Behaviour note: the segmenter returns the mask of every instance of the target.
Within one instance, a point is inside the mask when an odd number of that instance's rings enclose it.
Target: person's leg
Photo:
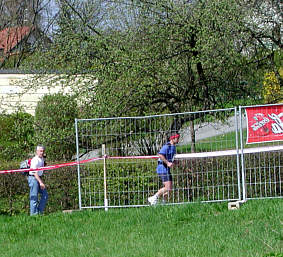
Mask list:
[[[157,204],[158,198],[162,196],[163,196],[163,200],[166,200],[168,196],[169,191],[173,190],[172,189],[172,175],[169,173],[162,173],[164,174],[159,174],[159,178],[160,177],[162,181],[164,186],[160,189],[159,189],[157,193],[151,197],[148,198],[149,203],[152,205],[153,205]]]
[[[38,213],[38,197],[39,185],[37,180],[33,176],[29,176],[28,178],[28,182],[30,189],[30,215],[37,215]]]
[[[169,192],[172,190],[172,181],[170,180],[166,181],[163,182],[164,187],[159,190],[156,195],[157,195],[158,199],[160,197],[163,197],[163,199],[167,200]]]
[[[40,187],[39,192],[41,195],[41,196],[38,208],[38,212],[41,214],[43,214],[48,198],[48,194],[46,189],[42,190]]]

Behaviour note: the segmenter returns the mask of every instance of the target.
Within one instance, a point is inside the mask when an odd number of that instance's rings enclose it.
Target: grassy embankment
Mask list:
[[[247,201],[239,210],[229,211],[226,203],[192,204],[177,206],[162,206],[143,208],[117,209],[110,209],[107,213],[103,210],[74,212],[70,214],[56,213],[45,216],[31,217],[26,215],[6,216],[0,216],[0,257],[13,256],[42,256],[46,257],[51,256],[83,256],[111,256],[115,257],[136,256],[152,257],[157,256],[177,256],[216,256],[239,257],[272,256],[283,257],[283,199]]]

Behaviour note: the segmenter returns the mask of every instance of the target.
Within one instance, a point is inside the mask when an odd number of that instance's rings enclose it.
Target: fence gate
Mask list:
[[[93,119],[76,119],[77,160],[81,162],[78,165],[79,203],[80,209],[87,208],[134,207],[148,205],[147,198],[155,193],[162,185],[156,173],[157,162],[156,155],[171,133],[178,132],[181,136],[180,141],[177,147],[176,164],[171,170],[173,177],[173,190],[170,194],[168,204],[176,204],[201,201],[208,202],[235,200],[241,200],[241,187],[240,180],[242,175],[240,171],[241,163],[239,151],[238,118],[236,108],[227,109],[138,117],[103,118]]]

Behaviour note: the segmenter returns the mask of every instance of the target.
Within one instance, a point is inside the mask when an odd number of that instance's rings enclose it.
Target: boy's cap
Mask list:
[[[180,135],[178,134],[175,134],[171,135],[169,139],[171,140],[176,138],[180,138]]]

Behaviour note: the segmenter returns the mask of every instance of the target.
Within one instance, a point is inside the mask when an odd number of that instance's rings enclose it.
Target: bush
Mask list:
[[[226,200],[238,195],[237,173],[236,169],[237,163],[237,158],[219,157],[181,160],[173,171],[174,187],[173,196],[178,202],[199,201]],[[141,205],[147,203],[146,199],[151,194],[155,193],[157,189],[162,186],[158,178],[155,173],[156,165],[156,161],[146,160],[131,161],[111,160],[107,160],[107,197],[111,205]],[[245,161],[247,194],[248,198],[277,197],[282,197],[281,179],[283,176],[283,172],[280,168],[283,164],[283,160],[280,156],[280,152],[267,152],[258,154],[246,154]],[[44,177],[44,182],[47,186],[49,197],[46,213],[49,213],[66,209],[78,209],[78,194],[77,173],[76,166],[61,168],[45,172]],[[0,213],[6,213],[10,214],[21,213],[29,213],[29,189],[27,183],[26,178],[19,173],[0,175]],[[82,207],[95,206],[104,206],[104,200],[103,161],[98,161],[80,165],[82,202]],[[5,166],[1,163],[0,170],[15,168],[13,163]]]
[[[37,143],[42,144],[46,146],[46,150],[48,154],[48,159],[57,160],[69,160],[76,151],[75,132],[74,121],[77,116],[77,105],[76,101],[74,97],[69,95],[64,95],[59,93],[57,94],[49,95],[45,95],[42,100],[38,102],[35,113],[35,121],[36,129],[35,127],[36,141]]]
[[[280,89],[280,84],[279,80],[276,76],[275,72],[270,72],[265,74],[263,84],[263,92],[264,102],[267,103],[276,103],[280,101],[278,100],[282,100],[282,89]],[[282,79],[283,77],[283,68],[281,68],[281,72],[278,72]]]
[[[186,159],[178,161],[172,171],[173,179],[173,187],[172,198],[177,199],[181,202],[198,201],[226,200],[232,197],[238,197],[237,166],[237,160],[236,156],[224,156],[220,157]],[[111,200],[111,204],[124,205],[138,205],[145,204],[147,196],[153,193],[162,186],[156,174],[156,162],[149,160],[128,161],[124,160],[107,160],[107,197]],[[245,170],[250,173],[246,176],[247,194],[249,198],[270,197],[276,197],[281,196],[280,179],[283,175],[282,170],[283,160],[278,152],[266,152],[255,154],[245,154]],[[103,206],[104,200],[103,163],[99,161],[80,166],[82,201],[82,206]],[[269,184],[267,189],[263,188]]]
[[[27,113],[19,112],[11,114],[0,114],[0,132],[1,130],[0,139],[0,160],[12,160],[26,158],[27,154],[34,148],[34,120],[33,116]]]
[[[77,174],[76,167],[68,167],[44,172],[43,179],[45,184],[46,184],[49,197],[45,212],[46,214],[66,209],[78,209],[78,197]],[[26,176],[18,173],[13,173],[9,174],[4,174],[0,175],[0,193],[1,197],[0,204],[0,214],[5,214],[12,215],[22,213],[29,214],[29,188]],[[18,162],[9,162],[11,163],[1,164],[0,170],[5,170],[18,168]]]

